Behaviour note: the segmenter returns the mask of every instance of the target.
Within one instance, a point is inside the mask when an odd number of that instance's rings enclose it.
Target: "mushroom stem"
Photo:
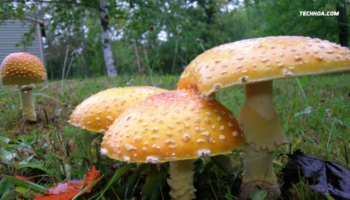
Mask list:
[[[169,173],[170,177],[167,181],[171,188],[171,190],[169,193],[173,200],[190,200],[196,198],[195,193],[196,190],[193,185],[193,160],[182,160],[178,161],[171,161],[170,164]]]
[[[259,188],[259,189],[267,191],[270,198],[277,199],[280,194],[279,186],[278,185],[276,176],[273,170],[273,153],[265,151],[256,151],[254,145],[246,145],[244,148],[244,173],[242,182],[241,187],[240,199],[249,199],[252,197],[252,193],[255,188]]]
[[[35,122],[37,121],[37,116],[35,112],[34,100],[33,99],[32,89],[33,88],[20,85],[19,88],[20,88],[19,92],[20,96],[22,113],[23,117],[26,121]]]
[[[238,120],[241,129],[244,131],[246,143],[244,147],[245,148],[244,163],[244,173],[242,186],[242,194],[241,198],[244,199],[249,198],[253,189],[258,186],[270,192],[271,197],[277,197],[280,193],[277,182],[276,176],[273,171],[272,160],[272,154],[275,150],[277,146],[284,144],[288,142],[282,130],[278,114],[273,105],[272,90],[272,81],[267,81],[254,84],[246,84],[246,101],[239,115]]]

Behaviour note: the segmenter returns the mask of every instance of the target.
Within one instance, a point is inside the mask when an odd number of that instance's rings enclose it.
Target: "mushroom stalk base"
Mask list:
[[[170,177],[167,181],[171,188],[171,190],[169,193],[173,200],[190,200],[196,198],[195,193],[196,190],[193,185],[193,160],[184,160],[180,161],[171,161],[170,164],[169,173]]]
[[[252,195],[253,189],[258,189],[267,191],[270,198],[277,199],[280,194],[280,190],[278,185],[276,176],[273,170],[273,153],[265,151],[255,151],[255,147],[251,145],[246,145],[244,148],[244,174],[242,182],[241,187],[240,199],[250,199]]]
[[[245,138],[246,142],[244,148],[244,171],[243,182],[241,186],[242,194],[240,195],[240,199],[246,199],[251,197],[252,190],[257,186],[269,192],[270,197],[277,198],[280,193],[277,182],[276,176],[273,171],[273,153],[278,146],[288,143],[288,142],[282,130],[278,114],[273,105],[272,90],[272,81],[266,81],[253,84],[246,84],[246,102],[239,115],[238,120],[240,127],[245,134]]]
[[[19,92],[20,96],[22,113],[23,117],[26,121],[36,122],[37,120],[37,116],[35,112],[35,107],[33,98],[32,89],[27,89],[29,88],[24,89],[20,89],[23,87],[19,86],[20,90]]]

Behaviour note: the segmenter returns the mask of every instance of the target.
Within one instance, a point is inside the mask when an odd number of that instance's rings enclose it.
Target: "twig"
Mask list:
[[[160,184],[159,187],[161,195],[162,199],[163,200],[164,200],[164,198],[162,190],[162,186]]]
[[[332,126],[329,134],[326,147],[328,151],[328,147],[332,134],[335,123],[335,120],[333,120]]]
[[[49,121],[47,113],[45,108],[43,108],[43,109],[45,116],[47,124],[48,125],[49,125]]]
[[[181,26],[179,25],[177,28],[178,31],[177,32],[176,44],[175,49],[175,53],[172,66],[172,72],[170,73],[174,74],[175,64],[178,51],[178,48],[179,38],[181,30]]]
[[[116,191],[112,188],[111,188],[113,192],[116,196],[118,200],[120,200],[120,199]]]
[[[10,92],[1,93],[0,96],[10,93],[17,92],[21,90],[22,89],[17,89],[19,90],[8,91]]]
[[[347,152],[346,145],[344,145],[345,157],[346,161],[346,165],[348,165],[348,157]]]
[[[33,94],[36,96],[42,96],[53,100],[57,102],[62,105],[65,104],[49,96],[43,94],[35,93]]]
[[[209,179],[209,183],[213,193],[215,197],[215,200],[218,200],[218,198],[215,192],[210,180]],[[208,175],[209,178],[210,176],[209,171],[207,171]]]
[[[131,197],[131,199],[137,186],[140,180],[141,176],[140,175],[132,191]]]
[[[67,46],[64,62],[63,69],[61,81],[61,97],[63,94],[64,83],[64,79],[66,64],[68,52],[69,50]]]
[[[132,32],[133,41],[134,41],[135,52],[137,59],[137,61],[139,72],[141,72],[140,61],[139,62],[139,57],[136,44],[136,39],[135,38],[133,28],[131,32]]]
[[[296,79],[299,86],[302,92],[304,98],[306,102],[307,107],[309,107],[308,99],[307,98],[303,88],[300,82],[299,78],[296,77],[295,79]]]

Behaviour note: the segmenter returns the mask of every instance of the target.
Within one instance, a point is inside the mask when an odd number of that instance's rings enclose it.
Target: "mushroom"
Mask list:
[[[45,81],[47,77],[45,69],[40,59],[35,56],[28,53],[21,52],[19,53],[13,53],[6,56],[1,65],[0,72],[0,77],[3,85],[18,85],[20,92],[21,106],[23,115],[23,119],[29,122],[33,123],[37,121],[37,116],[35,112],[35,107],[33,99],[32,91],[34,84]]]
[[[155,87],[147,86],[133,86],[135,87],[112,88],[102,91],[91,96],[78,105],[72,113],[69,121],[72,125],[91,131],[98,132],[104,134],[109,127],[119,115],[129,108],[129,107],[142,100],[149,96],[161,93],[168,91],[167,90]],[[149,164],[142,173],[145,174],[151,174],[157,172],[157,166]]]
[[[273,79],[278,79],[301,76],[350,71],[350,53],[349,49],[328,41],[306,37],[292,36],[278,36],[274,37],[270,37],[250,39],[226,44],[213,48],[205,52],[194,59],[183,72],[178,83],[178,89],[189,88],[198,88],[204,98],[212,98],[216,91],[236,85],[244,84],[246,91],[246,101],[239,115],[238,120],[241,128],[245,134],[244,161],[244,169],[243,182],[241,186],[241,199],[249,198],[256,185],[270,192],[271,198],[277,198],[280,192],[274,172],[272,163],[273,157],[273,153],[278,146],[288,143],[281,127],[278,114],[273,105],[272,90],[272,83]],[[258,163],[259,167],[255,167]]]
[[[200,98],[198,91],[190,88],[189,90],[176,90],[148,97],[120,115],[110,127],[103,138],[101,149],[101,154],[107,154],[110,158],[127,162],[138,162],[155,163],[170,162],[169,176],[168,183],[171,187],[170,196],[174,199],[178,199],[189,200],[195,198],[195,189],[193,185],[193,160],[200,157],[228,153],[240,145],[243,140],[243,134],[231,112],[215,100],[208,101]]]
[[[136,87],[113,88],[107,89],[91,96],[78,105],[72,113],[69,121],[72,125],[88,130],[104,134],[108,128],[120,114],[124,112],[126,109],[149,96],[161,93],[168,91],[167,90],[155,87],[147,86],[134,86]]]

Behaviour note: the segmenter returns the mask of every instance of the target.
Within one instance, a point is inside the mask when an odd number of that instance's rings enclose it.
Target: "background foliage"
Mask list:
[[[348,11],[350,7],[349,1],[339,0],[303,0],[291,2],[287,0],[196,0],[152,0],[146,1],[140,0],[116,1],[108,0],[112,48],[117,70],[120,74],[143,73],[180,73],[186,65],[205,49],[225,43],[248,38],[275,35],[299,35],[322,38],[338,43],[339,30],[337,17],[307,16],[300,16],[299,11],[336,11],[336,5],[344,1]],[[104,64],[100,31],[101,27],[98,10],[99,0],[71,0],[43,1],[35,0],[27,1],[5,0],[0,10],[0,17],[3,21],[11,16],[18,18],[25,16],[36,18],[45,22],[47,36],[45,42],[46,65],[51,79],[60,79],[65,59],[67,53],[67,64],[70,68],[66,75],[70,78],[96,77],[106,75]],[[350,28],[349,12],[347,12],[347,18],[346,29]]]

